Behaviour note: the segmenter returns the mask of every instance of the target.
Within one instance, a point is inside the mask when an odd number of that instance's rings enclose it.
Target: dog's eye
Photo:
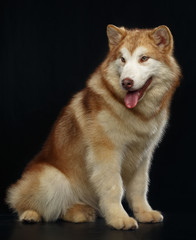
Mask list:
[[[125,63],[126,61],[124,57],[121,57],[120,59],[122,63]]]
[[[140,62],[144,62],[148,61],[149,57],[147,56],[143,56],[140,58]]]

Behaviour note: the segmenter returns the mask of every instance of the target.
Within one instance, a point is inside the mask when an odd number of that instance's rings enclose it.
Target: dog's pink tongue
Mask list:
[[[136,92],[128,92],[126,95],[125,99],[125,103],[126,107],[132,109],[130,108],[134,108],[137,104],[139,99],[139,91],[134,91]]]

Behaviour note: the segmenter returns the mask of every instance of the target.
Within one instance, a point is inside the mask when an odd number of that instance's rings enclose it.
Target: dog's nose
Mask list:
[[[122,80],[122,85],[124,89],[129,91],[130,89],[131,91],[132,86],[133,88],[134,82],[131,78],[126,78]]]

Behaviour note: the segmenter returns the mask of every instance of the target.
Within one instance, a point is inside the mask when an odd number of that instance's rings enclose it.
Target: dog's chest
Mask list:
[[[123,148],[127,146],[135,146],[140,149],[144,148],[152,142],[154,141],[158,141],[162,133],[167,121],[166,113],[164,112],[160,113],[157,117],[145,122],[140,119],[132,114],[126,114],[122,115],[118,118],[110,114],[109,112],[103,111],[98,115],[99,122],[107,136],[116,146]]]

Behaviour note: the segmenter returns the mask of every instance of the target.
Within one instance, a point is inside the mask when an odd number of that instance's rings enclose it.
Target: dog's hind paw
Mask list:
[[[25,223],[34,223],[39,222],[41,221],[41,217],[36,211],[32,210],[28,210],[24,211],[19,217],[19,220]]]

